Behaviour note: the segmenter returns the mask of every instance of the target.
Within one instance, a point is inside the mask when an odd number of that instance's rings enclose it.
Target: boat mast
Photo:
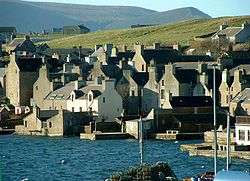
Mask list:
[[[228,110],[227,115],[227,161],[226,168],[227,172],[229,169],[230,155],[230,140],[231,142],[230,137],[230,114]]]

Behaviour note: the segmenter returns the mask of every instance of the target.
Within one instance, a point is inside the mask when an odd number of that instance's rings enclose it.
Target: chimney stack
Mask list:
[[[134,45],[135,53],[139,55],[143,55],[144,53],[144,45],[142,45],[138,43]]]

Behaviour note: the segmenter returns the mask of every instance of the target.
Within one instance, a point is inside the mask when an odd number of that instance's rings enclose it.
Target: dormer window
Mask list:
[[[72,103],[74,100],[74,95],[72,95],[71,97]]]
[[[142,65],[142,71],[144,71],[144,65]]]

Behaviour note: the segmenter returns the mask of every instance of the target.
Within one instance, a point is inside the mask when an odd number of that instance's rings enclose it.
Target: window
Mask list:
[[[92,96],[93,95],[89,94],[89,101],[92,101]]]
[[[165,99],[165,93],[163,89],[161,91],[161,99]]]
[[[248,141],[250,141],[250,130],[248,130]]]
[[[80,109],[80,112],[82,112],[82,107],[78,108]]]
[[[35,86],[35,89],[38,90],[38,86]]]
[[[74,95],[71,96],[71,100],[73,103],[74,97]]]
[[[131,96],[135,96],[135,91],[133,89],[131,92]]]
[[[119,108],[117,108],[117,112],[119,112]]]
[[[164,86],[164,80],[162,80],[162,86]]]
[[[233,87],[231,87],[231,91],[233,91]]]
[[[142,71],[144,71],[144,65],[142,65]]]
[[[103,103],[105,103],[105,97],[103,97]]]
[[[74,112],[74,107],[72,107],[72,112]]]
[[[50,121],[49,123],[49,128],[53,127],[52,126],[52,123]]]
[[[243,130],[239,130],[239,140],[245,141],[245,131]]]
[[[24,126],[27,127],[27,121],[24,121]]]

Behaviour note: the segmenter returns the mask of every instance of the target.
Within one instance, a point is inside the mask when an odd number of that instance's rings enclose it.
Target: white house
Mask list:
[[[236,118],[235,131],[236,137],[236,141],[237,145],[250,145],[250,117],[248,116],[239,116]]]
[[[212,41],[219,41],[223,39],[229,41],[227,42],[236,43],[242,43],[247,42],[250,38],[250,26],[248,22],[244,22],[241,27],[229,27],[226,25],[221,25],[219,31],[214,34],[211,38],[212,38]]]
[[[115,80],[111,79],[112,80],[105,80],[100,84],[96,84],[88,85],[82,88],[73,90],[70,95],[70,99],[67,100],[67,110],[71,111],[72,112],[91,112],[96,115],[97,115],[100,120],[103,121],[110,122],[115,120],[115,118],[120,116],[123,111],[122,100],[122,98],[118,93],[115,88]]]

